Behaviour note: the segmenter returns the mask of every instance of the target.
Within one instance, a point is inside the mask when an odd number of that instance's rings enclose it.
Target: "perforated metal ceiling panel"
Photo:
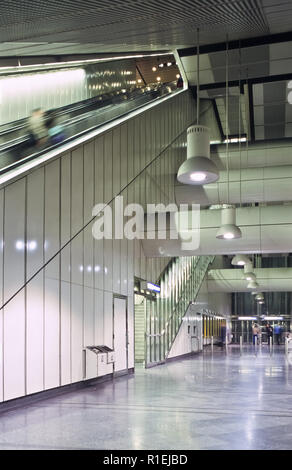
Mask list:
[[[77,42],[86,45],[90,43],[92,52],[122,51],[136,50],[186,47],[194,44],[194,32],[198,26],[201,30],[201,39],[204,44],[225,40],[227,32],[231,39],[251,37],[290,29],[292,13],[291,2],[275,0],[162,0],[110,0],[22,0],[10,0],[1,3],[0,28],[0,41],[5,42],[11,41],[57,43],[75,43],[79,52]],[[44,44],[34,53],[45,53],[50,51],[50,44]],[[74,53],[74,46],[71,44],[69,52]],[[60,44],[59,53],[64,53]]]

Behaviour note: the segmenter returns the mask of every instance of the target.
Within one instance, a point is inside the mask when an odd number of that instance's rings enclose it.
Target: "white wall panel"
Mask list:
[[[44,243],[45,255],[45,262],[57,253],[60,248],[60,161],[56,160],[45,167],[45,239]],[[55,263],[49,263],[46,269],[46,276],[54,278],[58,278],[59,266]]]
[[[24,289],[5,307],[4,312],[4,400],[8,400],[25,395],[25,322],[25,302]]]
[[[7,301],[24,283],[25,225],[25,180],[21,180],[9,186],[5,190],[5,204],[4,241],[5,245],[4,266],[4,301]],[[11,399],[25,394],[25,314],[24,291],[23,289],[14,300],[10,301],[4,311],[4,400]]]
[[[60,212],[61,210],[60,219],[60,242],[62,247],[70,240],[71,236],[71,159],[70,154],[62,155],[61,164],[61,190],[60,198],[61,196]],[[70,245],[61,251],[61,279],[70,282]]]
[[[84,227],[92,218],[92,211],[94,204],[94,188],[93,184],[94,172],[94,142],[92,141],[84,146]],[[94,259],[93,255],[94,245],[94,241],[92,231],[92,223],[84,231],[84,285],[93,288],[94,284]]]
[[[126,123],[121,126],[120,148],[121,168],[121,189],[123,189],[127,186],[128,182],[128,128],[128,124]]]
[[[140,204],[141,200],[140,194],[141,186],[141,177],[137,175],[139,175],[141,169],[141,119],[139,115],[134,121],[134,144],[133,155],[134,173],[134,177],[137,177],[134,183],[134,203]],[[135,238],[134,247],[134,258],[135,262],[134,271],[136,276],[141,277],[141,245],[139,240]]]
[[[83,231],[71,242],[71,349],[72,383],[83,379],[82,363],[83,331],[84,326],[83,321],[83,280],[84,270],[83,247]],[[83,226],[83,197],[84,193],[83,184],[83,149],[81,148],[72,153],[72,181],[71,188],[72,192],[71,201],[71,234],[76,234],[79,229]]]
[[[23,286],[24,282],[25,269],[24,265],[25,247],[25,180],[23,179],[9,186],[5,189],[4,236],[5,249],[4,258],[4,301],[7,301],[17,290]]]
[[[121,239],[121,256],[120,260],[121,270],[121,294],[123,295],[127,295],[128,293],[128,274],[127,270],[128,260],[128,241],[127,239],[123,239],[122,241]]]
[[[95,147],[94,140],[84,145],[84,225],[92,218],[92,213],[94,198],[94,183],[93,178],[94,180],[95,151]]]
[[[95,167],[94,204],[101,204],[105,202],[104,199],[104,136],[96,138],[95,145]],[[103,289],[104,283],[104,240],[94,240],[94,282],[95,288]]]
[[[84,287],[84,349],[88,346],[94,345],[95,320],[94,303],[94,297],[95,293],[93,288]],[[86,380],[97,376],[97,358],[95,354],[90,351],[86,355]]]
[[[72,153],[71,170],[72,174],[71,191],[71,237],[77,234],[79,230],[83,227],[83,150],[80,148]],[[81,285],[83,284],[83,274],[84,270],[83,253],[83,231],[71,241],[71,282]]]
[[[130,240],[128,240],[128,251],[127,249],[128,255],[128,267],[127,265],[128,271],[128,295],[132,295],[132,294],[134,290],[134,241]]]
[[[85,286],[84,291],[84,347],[86,347],[94,344],[94,329],[95,331],[94,324],[95,320],[94,309],[94,290]]]
[[[128,303],[127,307],[128,311],[128,343],[129,341],[128,348],[128,368],[133,368],[134,366],[134,299],[133,295],[128,297]]]
[[[112,293],[106,292],[104,294],[104,344],[112,348],[113,346],[113,297]]]
[[[71,382],[71,308],[70,287],[70,283],[62,281],[61,284],[61,309],[60,313],[61,317],[60,326],[61,330],[60,334],[61,340],[61,385],[65,385]]]
[[[27,393],[34,393],[40,391],[44,388],[44,303],[44,273],[43,271],[28,284],[26,292],[26,381]],[[39,268],[43,266],[44,258],[44,168],[40,168],[27,177],[27,216],[26,220],[27,232],[27,280],[36,273]]]
[[[128,203],[128,191],[127,189],[128,177],[128,129],[127,124],[124,124],[121,128],[121,150],[120,154],[121,158],[121,185],[124,207],[126,207]],[[128,258],[127,260],[128,252],[128,240],[124,237],[121,241],[121,256],[120,260],[121,274],[121,295],[127,295],[128,291],[128,275],[127,270]]]
[[[43,265],[44,249],[44,172],[44,168],[41,168],[28,175],[27,180],[27,216],[26,220],[27,232],[27,280]]]
[[[121,133],[119,127],[113,130],[113,194],[115,197],[119,194],[121,187]],[[112,250],[113,250],[113,284],[112,288],[115,293],[121,293],[121,240],[115,239],[114,235]],[[115,205],[113,205],[113,220],[115,221],[115,209]],[[113,228],[116,232],[115,222],[113,221]]]
[[[65,385],[71,383],[71,315],[70,292],[71,266],[71,248],[70,244],[63,249],[62,248],[61,257],[60,310],[60,351],[61,359],[60,363],[61,373],[61,385]],[[61,212],[60,223],[60,242],[62,247],[70,240],[71,232],[71,154],[62,155],[61,164],[61,201],[60,208]]]
[[[40,272],[27,286],[26,291],[26,374],[26,385],[28,394],[40,391],[44,388],[44,310],[43,306],[44,296],[44,273]]]
[[[94,344],[97,345],[103,345],[104,343],[104,291],[95,289],[95,302],[94,306],[95,312],[94,310],[95,315],[94,324]]]
[[[82,362],[83,336],[83,289],[81,285],[71,284],[71,330],[72,334],[71,339],[71,354],[72,376],[72,382],[76,382],[83,379]]]
[[[106,203],[110,202],[113,196],[113,136],[112,132],[108,132],[105,136],[104,147],[104,180],[105,184],[104,189],[104,202]],[[104,242],[104,287],[106,291],[112,291],[113,271],[113,241],[106,239]],[[112,207],[112,203],[110,206]]]
[[[45,309],[44,332],[44,352],[45,360],[44,365],[45,387],[47,389],[56,387],[60,385],[60,304],[60,298],[59,300],[60,291],[59,280],[53,279],[49,277],[47,272],[45,272]],[[59,267],[59,257],[58,255],[52,263],[56,266],[52,266],[51,269],[57,272]]]

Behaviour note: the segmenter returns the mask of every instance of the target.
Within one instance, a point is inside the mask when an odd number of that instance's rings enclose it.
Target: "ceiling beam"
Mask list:
[[[256,84],[273,83],[271,82],[285,81],[292,80],[292,73],[288,73],[284,74],[279,74],[267,76],[255,77],[247,79],[234,80],[228,81],[228,87],[236,87],[241,86],[241,90],[244,85],[251,83],[252,85]],[[218,82],[203,84],[200,85],[200,90],[209,90],[221,88],[226,88],[226,81],[222,82]],[[190,85],[190,89],[197,87],[194,85]]]
[[[280,33],[238,40],[233,40],[228,42],[228,50],[243,48],[253,47],[278,43],[292,41],[292,31]],[[226,42],[220,42],[222,43],[209,44],[200,46],[200,54],[207,54],[226,50]],[[196,55],[197,51],[196,47],[190,47],[188,48],[178,49],[179,57],[184,57]]]

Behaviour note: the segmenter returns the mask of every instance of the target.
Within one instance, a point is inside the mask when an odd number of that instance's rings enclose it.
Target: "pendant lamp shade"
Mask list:
[[[249,263],[251,263],[250,259],[245,255],[235,255],[232,260],[231,263],[232,265],[239,266],[243,266]]]
[[[178,171],[177,178],[180,183],[191,185],[202,185],[212,183],[218,180],[219,176],[219,173],[217,168],[210,158],[210,137],[209,128],[199,125],[193,125],[187,129],[187,160],[183,162]]]
[[[245,273],[243,277],[243,279],[247,280],[248,281],[256,281],[256,277],[254,273],[250,272],[251,273]]]
[[[256,295],[255,298],[257,301],[263,301],[264,299],[264,297],[262,293],[260,293]]]
[[[253,272],[253,267],[251,261],[248,262],[250,263],[245,264],[244,268],[244,272],[243,279],[246,279],[248,281],[255,281],[256,279],[256,277],[254,273]]]
[[[216,238],[221,239],[225,239],[227,240],[241,238],[242,236],[241,230],[236,225],[236,214],[235,207],[231,207],[223,209],[222,208],[221,221],[221,226],[218,231],[216,235]]]
[[[256,281],[250,281],[247,286],[247,288],[252,289],[256,289],[259,285]]]

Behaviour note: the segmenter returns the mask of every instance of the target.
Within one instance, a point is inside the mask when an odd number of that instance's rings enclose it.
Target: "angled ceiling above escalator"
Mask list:
[[[274,43],[267,44],[263,41],[257,40],[228,42],[228,71],[229,93],[229,117],[228,126],[226,126],[226,43],[202,46],[200,54],[200,96],[214,100],[218,110],[218,123],[225,135],[234,136],[241,134],[241,136],[248,136],[251,142],[263,140],[282,139],[292,136],[292,93],[289,100],[292,86],[292,34],[283,36]],[[197,77],[196,48],[188,48],[179,51],[183,68],[190,84],[195,94]],[[241,97],[241,102],[239,111],[239,97]]]

